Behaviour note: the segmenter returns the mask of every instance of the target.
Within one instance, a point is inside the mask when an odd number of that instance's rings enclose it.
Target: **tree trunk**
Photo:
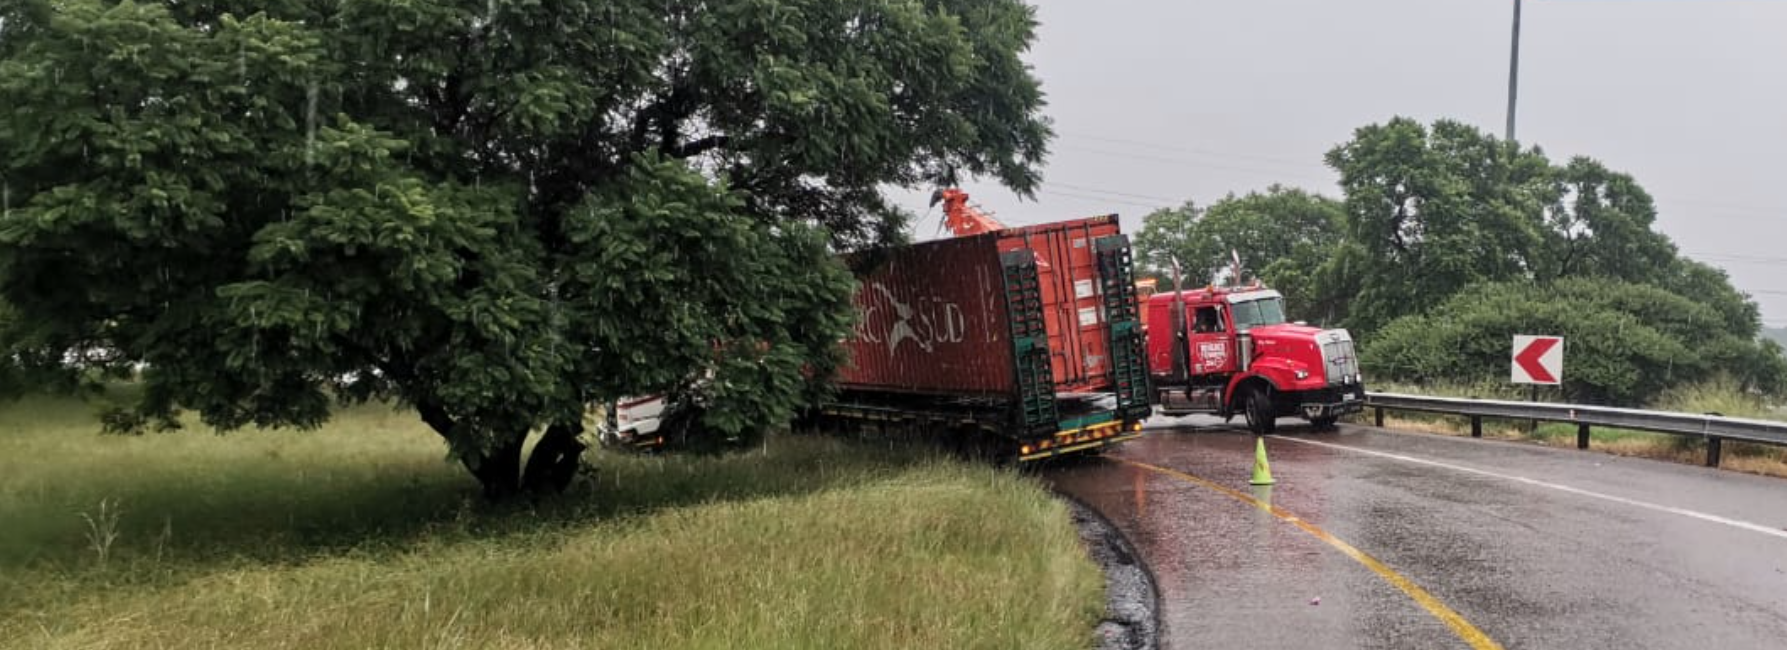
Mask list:
[[[526,430],[507,436],[481,454],[462,458],[462,463],[481,484],[485,498],[494,502],[516,496],[520,488],[521,468],[521,453],[526,437]],[[457,424],[443,406],[436,403],[418,402],[416,407],[423,420],[451,445],[454,441]]]
[[[575,477],[585,445],[577,438],[583,431],[582,422],[561,423],[548,426],[529,458],[523,478],[523,489],[534,494],[559,493],[564,491]]]
[[[518,494],[521,465],[521,454],[525,439],[525,431],[520,434],[506,437],[480,456],[463,458],[462,462],[481,483],[485,498],[492,501],[506,500]]]

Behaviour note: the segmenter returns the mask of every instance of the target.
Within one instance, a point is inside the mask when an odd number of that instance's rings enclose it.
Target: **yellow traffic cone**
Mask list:
[[[1256,455],[1252,478],[1249,483],[1256,486],[1272,485],[1276,482],[1271,474],[1263,437],[1256,437]]]

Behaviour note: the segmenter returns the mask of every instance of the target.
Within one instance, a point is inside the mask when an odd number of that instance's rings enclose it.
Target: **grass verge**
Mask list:
[[[312,432],[246,431],[219,437],[199,430],[137,438],[98,436],[90,408],[74,401],[36,398],[0,406],[0,552],[0,638],[32,648],[362,648],[403,647],[564,648],[1076,648],[1085,646],[1103,609],[1101,576],[1082,550],[1066,509],[1030,478],[914,452],[824,439],[774,437],[761,449],[723,457],[667,458],[597,454],[596,471],[564,499],[540,504],[488,506],[430,433],[405,414],[369,407],[345,411],[328,428]]]
[[[1685,386],[1666,393],[1647,408],[1688,413],[1708,413],[1756,419],[1784,419],[1781,412],[1755,397],[1744,393],[1726,379]],[[1595,427],[1590,430],[1590,449],[1618,455],[1650,458],[1690,464],[1702,464],[1706,457],[1705,444],[1702,440],[1680,436],[1606,427]],[[1720,467],[1736,471],[1787,478],[1787,448],[1765,445],[1728,441],[1724,443]],[[1565,423],[1541,423],[1533,430],[1526,421],[1485,419],[1483,425],[1484,437],[1499,439],[1529,441],[1550,446],[1575,447],[1577,439],[1576,426]],[[1470,434],[1469,418],[1422,413],[1386,413],[1385,426],[1392,429],[1461,436]],[[1415,387],[1396,385],[1382,388],[1383,392],[1494,399],[1511,399],[1506,394],[1484,394],[1484,389],[1440,386]],[[1360,423],[1371,422],[1370,413],[1355,416]]]

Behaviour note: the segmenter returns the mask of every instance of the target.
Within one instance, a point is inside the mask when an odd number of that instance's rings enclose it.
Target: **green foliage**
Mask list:
[[[1683,257],[1678,257],[1666,266],[1655,283],[1661,287],[1711,307],[1720,314],[1726,327],[1734,333],[1753,338],[1760,332],[1760,313],[1758,305],[1747,295],[1735,288],[1724,270]]]
[[[1292,319],[1321,321],[1329,308],[1312,294],[1314,270],[1325,260],[1339,234],[1341,211],[1339,202],[1297,189],[1273,185],[1263,193],[1253,192],[1243,196],[1230,195],[1202,210],[1189,202],[1177,208],[1159,210],[1146,216],[1135,243],[1139,256],[1155,275],[1165,280],[1162,287],[1171,287],[1171,260],[1178,259],[1185,286],[1192,287],[1224,278],[1232,264],[1232,255],[1238,254],[1246,268],[1286,295]]]
[[[1399,318],[1366,339],[1361,356],[1372,374],[1415,382],[1485,382],[1503,380],[1508,372],[1509,347],[1512,335],[1542,333],[1565,337],[1564,393],[1569,400],[1627,405],[1641,405],[1671,386],[1706,380],[1720,373],[1730,373],[1746,390],[1781,391],[1787,358],[1723,327],[1721,315],[1711,307],[1655,287],[1608,279],[1568,279],[1537,287],[1523,282],[1479,284],[1457,294],[1426,314]]]
[[[570,214],[567,231],[571,242],[591,252],[567,257],[568,280],[559,296],[568,311],[568,335],[620,353],[592,357],[574,375],[589,378],[588,389],[607,396],[679,391],[703,407],[705,423],[732,435],[791,418],[793,408],[824,396],[825,385],[803,381],[803,370],[824,378],[841,362],[837,333],[849,328],[848,312],[833,308],[855,287],[849,273],[830,259],[822,234],[799,224],[785,224],[774,231],[743,216],[741,202],[723,188],[711,188],[705,178],[675,163],[660,161],[642,166],[626,178],[597,193]],[[690,367],[707,369],[703,375],[689,375]]]
[[[1637,404],[1674,383],[1704,379],[1713,371],[1729,371],[1748,389],[1778,391],[1787,381],[1778,351],[1752,342],[1760,326],[1757,305],[1734,288],[1721,270],[1681,257],[1668,237],[1654,230],[1656,211],[1650,195],[1631,177],[1581,156],[1557,167],[1536,148],[1526,150],[1465,125],[1441,119],[1428,128],[1404,117],[1357,130],[1353,139],[1327,154],[1346,194],[1342,236],[1310,278],[1311,294],[1371,343],[1363,359],[1387,378],[1409,381],[1481,382],[1505,373],[1508,337],[1516,333],[1565,335],[1572,350],[1567,389],[1582,399]]]
[[[1359,128],[1352,140],[1327,153],[1328,164],[1339,172],[1345,197],[1344,244],[1317,274],[1325,281],[1320,292],[1345,308],[1343,316],[1349,327],[1369,332],[1397,317],[1423,311],[1473,283],[1529,278],[1526,257],[1543,242],[1539,218],[1548,194],[1549,163],[1536,149],[1524,150],[1460,123],[1442,120],[1429,129],[1407,118],[1398,118],[1387,123]]]
[[[0,50],[0,180],[7,202],[0,224],[0,297],[32,330],[33,350],[96,349],[107,369],[147,363],[142,403],[109,421],[126,428],[173,421],[179,408],[193,408],[213,427],[319,425],[333,400],[389,397],[413,405],[487,484],[501,491],[529,428],[578,421],[584,403],[714,380],[701,395],[709,424],[731,431],[781,417],[819,393],[845,328],[849,280],[829,257],[831,247],[877,242],[901,230],[906,215],[882,201],[877,187],[952,182],[956,173],[987,174],[1022,192],[1032,190],[1048,133],[1038,84],[1018,57],[1034,34],[1033,10],[1017,0],[882,3],[869,0],[598,1],[128,2],[26,0],[6,8]]]
[[[1611,171],[1592,159],[1577,156],[1564,167],[1552,169],[1552,203],[1543,211],[1544,241],[1531,263],[1534,277],[1540,280],[1567,277],[1609,277],[1659,285],[1677,260],[1676,248],[1668,238],[1653,230],[1656,214],[1650,195],[1629,175]]]
[[[1583,156],[1555,167],[1538,148],[1523,149],[1455,121],[1437,120],[1430,129],[1404,117],[1381,125],[1369,125],[1327,155],[1346,192],[1346,237],[1317,274],[1320,296],[1357,296],[1350,302],[1341,302],[1348,326],[1371,331],[1395,318],[1424,311],[1475,282],[1603,277],[1666,287],[1686,296],[1700,296],[1729,283],[1711,278],[1679,259],[1669,238],[1653,230],[1658,215],[1649,195],[1630,177]],[[1742,297],[1721,307],[1742,328]]]
[[[1199,270],[1205,267],[1205,261],[1218,259],[1218,249],[1198,222],[1205,212],[1190,200],[1178,207],[1158,209],[1143,217],[1143,227],[1134,236],[1134,249],[1140,272],[1160,278],[1162,289],[1170,289],[1175,260],[1179,264],[1183,282],[1188,286],[1204,281],[1206,275]]]
[[[1315,293],[1339,309],[1349,327],[1369,332],[1397,317],[1421,313],[1473,283],[1527,281],[1542,283],[1563,278],[1612,278],[1657,286],[1714,306],[1741,335],[1755,330],[1755,305],[1731,287],[1722,272],[1679,257],[1670,238],[1654,230],[1656,211],[1650,195],[1629,175],[1610,170],[1595,160],[1578,156],[1562,166],[1553,165],[1538,148],[1525,149],[1458,122],[1440,120],[1428,128],[1404,117],[1358,129],[1352,140],[1330,151],[1326,159],[1340,174],[1345,195],[1344,236],[1315,274]]]

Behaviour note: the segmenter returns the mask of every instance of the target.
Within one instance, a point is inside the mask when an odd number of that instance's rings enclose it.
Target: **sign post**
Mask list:
[[[1514,335],[1513,339],[1511,361],[1511,383],[1531,385],[1530,401],[1536,402],[1539,385],[1560,385],[1563,377],[1563,337],[1550,336]],[[1537,420],[1529,422],[1529,433],[1537,428]]]

